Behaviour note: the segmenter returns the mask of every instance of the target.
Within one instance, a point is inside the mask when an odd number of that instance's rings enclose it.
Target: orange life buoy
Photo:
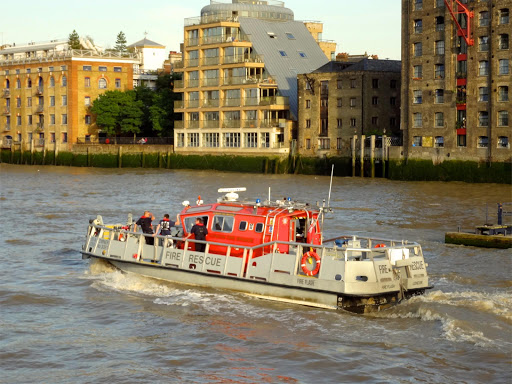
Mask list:
[[[385,244],[384,243],[380,243],[378,244],[377,245],[376,243],[375,248],[380,248],[383,247],[381,248],[385,247]]]
[[[308,276],[312,276],[316,275],[319,271],[320,267],[320,256],[314,251],[308,251],[308,252],[304,254],[301,260],[301,267],[304,273]],[[313,270],[309,270],[306,266],[306,260],[311,257],[313,257],[316,261],[316,265],[314,269]]]

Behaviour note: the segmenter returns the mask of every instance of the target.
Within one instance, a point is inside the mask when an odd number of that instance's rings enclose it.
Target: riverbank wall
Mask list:
[[[0,150],[0,162],[16,164],[48,165],[109,168],[152,168],[209,170],[273,174],[330,175],[334,164],[334,176],[379,177],[386,177],[393,180],[422,181],[455,181],[512,184],[512,163],[483,163],[468,161],[446,161],[436,165],[430,160],[391,160],[373,163],[366,161],[361,165],[359,158],[355,164],[352,158],[344,157],[303,157],[298,155],[270,156],[212,155],[191,155],[175,154],[168,145],[153,145],[149,146],[129,145],[80,146],[76,145],[71,152],[37,151],[22,151]]]

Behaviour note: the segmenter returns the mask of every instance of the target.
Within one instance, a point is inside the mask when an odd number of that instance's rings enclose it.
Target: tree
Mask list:
[[[122,54],[126,53],[127,51],[127,47],[126,45],[127,41],[124,32],[120,31],[117,36],[116,45],[115,44],[114,50]]]
[[[135,91],[129,91],[123,92],[117,91],[108,91],[98,97],[93,103],[91,108],[91,112],[96,115],[96,124],[109,136],[115,136],[129,133],[135,135],[140,132],[140,128],[142,124],[143,108],[142,102],[136,99],[136,95]]]
[[[74,31],[69,35],[68,40],[68,44],[70,49],[81,49],[83,48],[80,42],[80,38],[76,30],[72,30]]]

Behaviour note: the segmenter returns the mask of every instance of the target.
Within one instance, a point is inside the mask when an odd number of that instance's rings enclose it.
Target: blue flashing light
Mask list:
[[[261,203],[261,200],[260,199],[256,199],[256,203],[259,204]]]
[[[287,200],[290,201],[291,201],[291,197],[288,197]]]

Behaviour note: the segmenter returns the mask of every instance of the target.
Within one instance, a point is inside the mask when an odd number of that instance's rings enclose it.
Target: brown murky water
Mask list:
[[[461,227],[469,228],[485,221],[485,203],[489,203],[489,217],[495,214],[495,203],[512,200],[510,185],[421,182],[396,182],[380,179],[334,178],[331,200],[335,213],[326,219],[327,236],[341,233],[370,234],[411,239],[422,243],[434,289],[425,295],[370,317],[259,300],[229,292],[186,287],[120,273],[99,262],[82,261],[79,252],[89,218],[101,213],[107,222],[125,222],[128,211],[138,216],[146,208],[158,215],[178,213],[183,200],[194,201],[199,193],[205,201],[218,198],[218,187],[246,186],[248,190],[244,196],[265,199],[271,186],[274,199],[290,196],[295,200],[314,202],[328,197],[329,177],[259,175],[211,172],[146,170],[109,170],[53,167],[0,165],[0,207],[2,218],[0,237],[0,383],[339,383],[343,382],[396,383],[503,383],[511,381],[512,326],[511,251],[444,245],[444,232]]]

